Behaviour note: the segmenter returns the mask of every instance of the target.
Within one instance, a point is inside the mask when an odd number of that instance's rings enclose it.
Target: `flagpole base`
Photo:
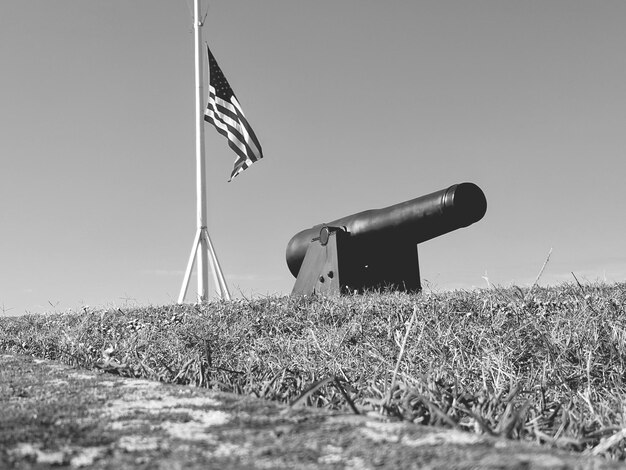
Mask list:
[[[202,255],[201,251],[206,244],[208,263],[212,272],[215,285],[215,289],[221,299],[231,301],[231,295],[213,245],[206,227],[199,227],[195,235],[190,255],[178,299],[179,304],[184,303],[194,265],[197,257]],[[199,301],[208,300],[208,292],[204,296],[199,294]],[[199,285],[205,284],[203,279],[199,279]],[[199,270],[198,275],[201,278],[203,270]]]

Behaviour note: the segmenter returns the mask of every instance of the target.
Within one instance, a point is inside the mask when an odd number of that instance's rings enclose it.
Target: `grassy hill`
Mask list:
[[[275,297],[191,305],[72,312],[0,318],[0,351],[31,355],[123,375],[253,395],[294,404],[340,409],[361,413],[380,413],[423,424],[437,425],[533,441],[622,460],[626,459],[626,284],[563,285],[557,287],[529,289],[513,288],[412,295],[387,292],[337,298],[301,298]]]

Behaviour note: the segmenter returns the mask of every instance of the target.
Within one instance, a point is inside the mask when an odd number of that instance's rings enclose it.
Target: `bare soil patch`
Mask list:
[[[310,408],[293,408],[274,402],[193,387],[170,385],[84,370],[25,356],[3,355],[0,359],[0,469],[81,468],[110,469],[277,468],[406,469],[414,468],[451,469],[601,469],[624,468],[619,464],[607,460],[510,440],[383,419],[372,416],[361,416]]]

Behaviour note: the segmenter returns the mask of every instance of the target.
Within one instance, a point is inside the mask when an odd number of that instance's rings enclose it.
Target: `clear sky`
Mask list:
[[[284,252],[288,239],[301,229],[362,210],[387,206],[465,181],[477,183],[486,193],[489,208],[482,222],[419,246],[423,285],[437,291],[486,285],[485,275],[493,285],[529,285],[534,281],[549,251],[554,250],[540,282],[543,286],[573,279],[619,281],[626,279],[625,220],[626,92],[626,1],[529,0],[525,1],[485,0],[316,0],[212,0],[203,32],[263,146],[265,158],[227,184],[234,157],[225,139],[206,126],[210,232],[231,289],[235,295],[289,294],[294,281],[286,266]],[[195,232],[194,69],[191,0],[3,0],[0,4],[0,314],[132,305],[175,303]],[[195,277],[189,298],[195,295]]]

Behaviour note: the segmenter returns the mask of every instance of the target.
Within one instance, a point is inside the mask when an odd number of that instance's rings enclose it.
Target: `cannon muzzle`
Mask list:
[[[294,276],[298,277],[307,253],[314,242],[320,239],[324,241],[329,233],[340,231],[342,239],[349,240],[351,247],[357,247],[350,250],[350,265],[362,264],[360,271],[369,270],[372,281],[363,283],[362,275],[351,287],[359,287],[377,285],[389,278],[396,284],[399,278],[406,285],[408,281],[403,274],[388,276],[394,269],[393,263],[395,253],[396,270],[401,271],[407,257],[402,255],[411,246],[417,258],[417,250],[415,245],[460,228],[466,227],[480,220],[486,214],[487,202],[484,193],[478,186],[472,183],[460,183],[418,198],[384,208],[364,211],[304,230],[298,233],[289,241],[286,252],[286,258],[289,269]],[[388,265],[375,274],[373,267],[382,263]],[[415,258],[415,271],[417,271],[417,288],[419,289],[419,269]],[[377,257],[369,252],[383,253]],[[354,272],[354,266],[350,266],[348,272]],[[409,283],[415,287],[415,281]]]

